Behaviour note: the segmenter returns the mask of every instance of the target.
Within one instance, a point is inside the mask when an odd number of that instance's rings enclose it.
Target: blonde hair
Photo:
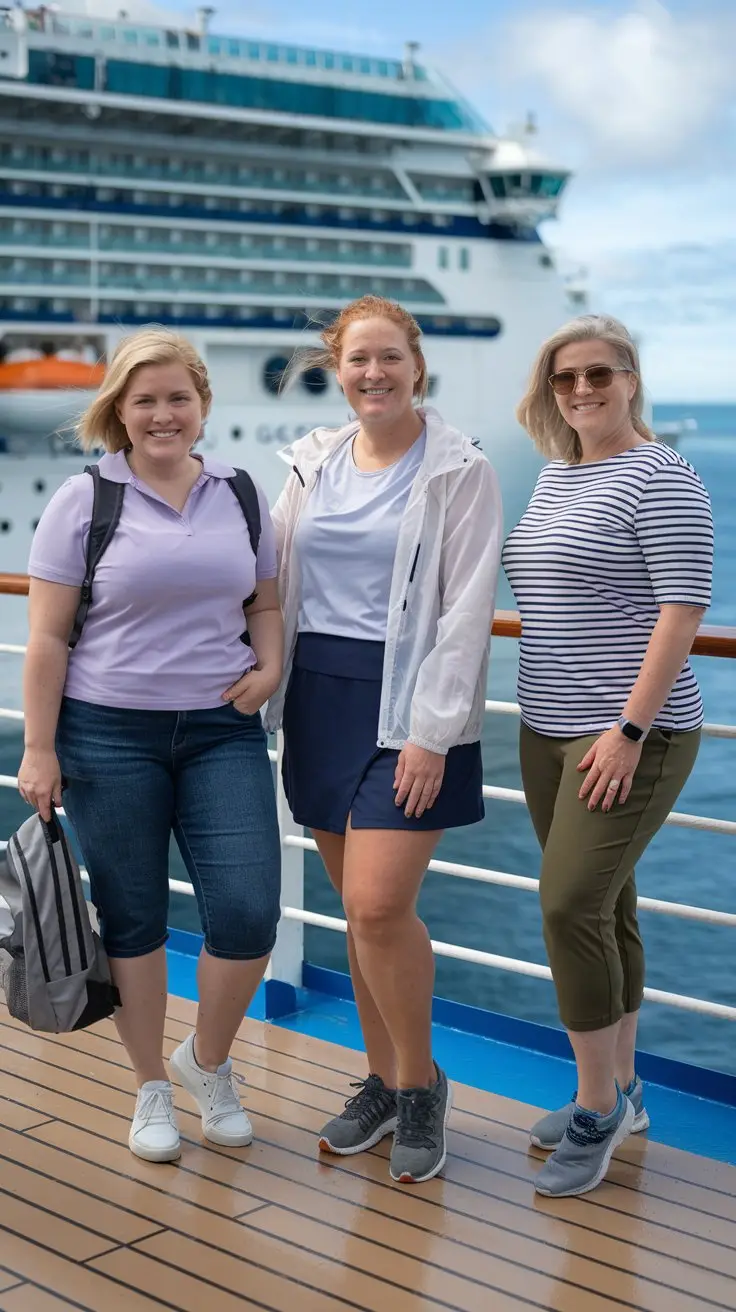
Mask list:
[[[345,305],[334,319],[320,331],[323,348],[308,348],[296,353],[284,375],[282,385],[287,386],[299,375],[314,367],[335,371],[339,368],[346,330],[353,322],[376,318],[388,319],[404,331],[410,349],[419,368],[419,374],[414,385],[413,396],[421,401],[426,397],[429,384],[428,371],[421,344],[421,330],[415,318],[398,303],[377,295],[367,294]]]
[[[111,358],[105,377],[95,398],[80,418],[77,427],[77,438],[83,450],[88,451],[102,446],[107,452],[113,453],[128,448],[130,444],[126,430],[117,412],[117,406],[137,370],[146,366],[181,363],[189,372],[202,404],[203,418],[209,412],[212,396],[206,367],[188,339],[170,330],[156,326],[149,326],[129,335],[119,342]]]
[[[578,434],[563,418],[548,380],[554,369],[555,356],[558,350],[574,342],[599,341],[608,343],[614,350],[620,365],[631,370],[636,379],[636,387],[630,403],[630,415],[632,426],[641,437],[654,441],[656,436],[643,421],[644,392],[641,379],[639,354],[636,344],[623,324],[611,315],[583,315],[566,324],[544,342],[533,364],[526,393],[516,410],[516,418],[529,434],[542,454],[549,459],[560,458],[569,464],[577,464],[583,456]]]

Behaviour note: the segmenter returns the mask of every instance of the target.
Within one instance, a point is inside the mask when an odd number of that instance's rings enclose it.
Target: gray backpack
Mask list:
[[[112,982],[108,960],[100,938],[92,928],[78,867],[62,827],[52,810],[51,822],[46,822],[36,813],[22,824],[0,856],[0,978],[10,1014],[35,1030],[58,1033],[81,1029],[111,1015],[121,1000]]]

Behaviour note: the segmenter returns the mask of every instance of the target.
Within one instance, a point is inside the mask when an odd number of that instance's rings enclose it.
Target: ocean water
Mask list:
[[[433,937],[509,957],[546,962],[536,895],[429,873],[422,890],[420,908]],[[736,626],[736,520],[730,507],[736,491],[736,406],[656,406],[657,421],[694,416],[699,430],[681,440],[679,450],[696,466],[711,494],[716,528],[714,599],[708,623]],[[734,929],[703,925],[643,912],[640,919],[648,957],[648,984],[657,988],[735,1005]],[[730,911],[736,910],[736,838],[668,827],[658,835],[637,869],[639,894]],[[540,854],[525,809],[517,804],[488,802],[486,820],[468,829],[450,832],[436,854],[443,859],[537,877]],[[558,1024],[552,984],[446,959],[437,960],[437,994],[522,1018]],[[646,1003],[642,1015],[640,1045],[648,1050],[736,1073],[734,1030],[730,1023]],[[736,820],[736,741],[705,739],[695,771],[679,800],[678,810]],[[510,717],[488,716],[483,741],[486,783],[521,788],[517,751],[518,722]],[[736,724],[736,663],[699,657],[694,664],[702,687],[708,720]],[[488,693],[494,699],[515,700],[516,642],[494,639]],[[343,935],[307,926],[304,953],[309,961],[343,970],[347,968]],[[340,906],[315,855],[306,854],[305,905],[317,911],[340,916]],[[16,773],[20,753],[20,734],[0,722],[0,773]],[[0,835],[6,836],[28,813],[18,796],[3,788],[0,792]],[[171,924],[198,930],[193,898],[172,897]],[[177,851],[172,851],[172,876],[186,878]],[[19,598],[12,623],[15,633],[25,604]],[[513,604],[503,584],[498,605]]]

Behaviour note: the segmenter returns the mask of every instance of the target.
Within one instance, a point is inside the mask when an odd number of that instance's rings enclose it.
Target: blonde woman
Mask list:
[[[275,541],[265,498],[258,492],[262,533],[254,556],[245,516],[229,483],[235,471],[193,453],[212,399],[205,367],[188,340],[157,328],[141,331],[120,342],[98,395],[80,422],[83,449],[103,446],[99,477],[125,486],[120,521],[95,573],[92,602],[77,646],[67,649],[80,601],[93,503],[93,479],[86,473],[70,478],[49,502],[36,532],[30,557],[30,634],[25,669],[25,752],[19,773],[21,793],[45,818],[62,799],[81,847],[122,1007],[115,1020],[136,1075],[139,1092],[128,1143],[134,1154],[152,1161],[172,1161],[180,1155],[179,1133],[162,1052],[167,991],[166,958],[169,842],[173,832],[194,885],[205,940],[198,967],[199,1008],[196,1029],[173,1054],[170,1063],[201,1111],[204,1136],[216,1144],[245,1145],[252,1139],[252,1128],[233,1085],[229,1047],[268,962],[279,916],[280,849],[272,778],[259,710],[278,684],[282,667],[282,621],[277,597]]]
[[[340,430],[316,430],[299,441],[288,455],[293,471],[274,510],[288,655],[284,679],[266,714],[268,727],[284,726],[284,786],[295,820],[312,829],[326,869],[346,908],[350,966],[370,1072],[342,1113],[323,1127],[319,1144],[324,1151],[355,1155],[394,1133],[389,1173],[404,1184],[429,1180],[444,1166],[451,1097],[449,1082],[432,1057],[433,954],[426,928],[417,915],[416,903],[426,868],[444,829],[473,823],[483,818],[481,740],[489,638],[501,543],[501,508],[495,475],[482,453],[431,409],[421,407],[428,377],[418,324],[404,308],[381,297],[367,296],[346,306],[322,334],[324,349],[316,361],[333,370],[356,418]]]
[[[507,540],[502,558],[522,616],[519,680],[522,774],[530,814],[543,851],[540,888],[545,938],[562,1020],[568,1031],[577,1064],[578,1086],[572,1103],[542,1119],[531,1131],[533,1145],[555,1150],[535,1180],[540,1194],[562,1196],[586,1193],[603,1179],[616,1146],[629,1134],[649,1127],[642,1086],[635,1073],[635,1040],[644,982],[644,954],[638,927],[634,866],[672,808],[697,759],[703,713],[701,698],[688,658],[696,631],[710,601],[713,537],[709,498],[694,469],[676,452],[656,442],[642,419],[643,392],[637,348],[621,322],[605,316],[582,316],[560,330],[541,347],[518,418],[549,462],[541,472],[528,509]]]

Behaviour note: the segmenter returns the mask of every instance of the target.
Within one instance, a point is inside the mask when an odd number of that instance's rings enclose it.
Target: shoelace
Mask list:
[[[217,1074],[215,1085],[210,1103],[211,1113],[214,1120],[219,1121],[229,1115],[243,1111],[240,1098],[233,1087],[234,1083],[245,1085],[246,1081],[243,1076],[231,1069],[228,1074]]]
[[[411,1097],[400,1097],[398,1105],[399,1112],[396,1133],[396,1142],[404,1146],[433,1148],[436,1144],[433,1132],[437,1097],[434,1089],[419,1089],[412,1092]]]
[[[366,1080],[351,1083],[349,1087],[358,1089],[358,1093],[347,1100],[342,1117],[347,1120],[358,1120],[361,1130],[367,1130],[377,1115],[383,1115],[391,1109],[395,1095],[387,1089],[380,1077],[370,1074]]]
[[[582,1147],[600,1144],[608,1137],[611,1132],[610,1127],[607,1131],[600,1128],[600,1122],[598,1118],[575,1110],[571,1117],[566,1130],[566,1137],[575,1144]]]
[[[173,1100],[173,1092],[162,1089],[142,1090],[138,1096],[135,1115],[137,1119],[147,1125],[153,1123],[174,1123]]]

